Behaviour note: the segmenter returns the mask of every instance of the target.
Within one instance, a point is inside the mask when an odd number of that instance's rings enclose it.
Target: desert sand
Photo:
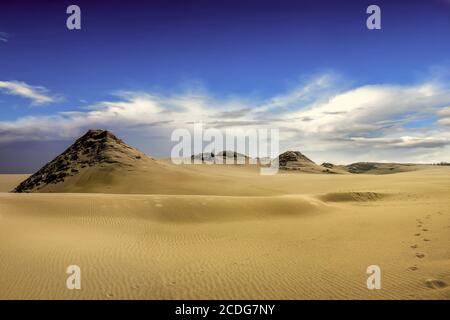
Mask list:
[[[201,183],[195,189],[197,194],[183,195],[176,190],[164,194],[152,193],[148,185],[140,186],[150,194],[104,194],[70,193],[60,194],[38,193],[23,194],[7,193],[12,185],[19,183],[23,177],[1,176],[0,211],[0,298],[9,299],[267,299],[450,299],[450,183],[448,167],[388,175],[316,175],[296,173],[281,173],[276,176],[260,176],[258,170],[237,166],[223,166],[217,169],[203,165],[192,165],[188,170],[212,177],[216,171],[216,179],[239,185],[233,193],[232,187]],[[78,264],[82,271],[82,290],[68,290],[65,286],[67,265]],[[380,265],[382,272],[382,290],[368,290],[366,286],[366,267],[373,264]]]
[[[450,299],[450,167],[424,166],[419,170],[389,174],[311,174],[287,170],[273,176],[262,176],[257,165],[190,165],[176,166],[167,161],[137,156],[135,149],[131,153],[136,161],[126,162],[121,147],[113,146],[119,153],[120,163],[112,161],[110,155],[104,156],[108,161],[85,166],[78,174],[65,176],[63,180],[45,185],[33,182],[33,193],[10,193],[27,176],[21,175],[0,175],[0,299]],[[70,265],[80,265],[82,290],[67,290],[65,269]],[[381,290],[368,290],[366,268],[377,264],[381,269]],[[62,165],[70,173],[75,162]]]

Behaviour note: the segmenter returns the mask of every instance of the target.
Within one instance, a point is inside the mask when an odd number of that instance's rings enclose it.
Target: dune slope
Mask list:
[[[70,299],[352,299],[450,299],[450,203],[448,196],[450,182],[448,168],[403,173],[396,175],[337,175],[283,174],[271,177],[261,177],[258,171],[245,168],[191,166],[186,169],[193,173],[207,175],[214,172],[228,181],[247,181],[240,186],[248,196],[199,194],[195,195],[169,194],[98,194],[0,193],[0,298],[43,299],[47,298]],[[80,265],[82,272],[82,290],[68,290],[65,286],[67,265]],[[367,290],[366,267],[376,264],[382,269],[382,290]],[[203,191],[219,193],[225,189],[203,182]],[[267,188],[254,191],[253,187],[262,184]]]
[[[300,153],[292,152],[280,156],[282,170],[274,176],[260,176],[259,166],[202,164],[177,166],[168,161],[154,159],[127,145],[108,131],[91,130],[60,155],[29,178],[22,175],[0,175],[0,299],[344,299],[450,299],[450,167],[406,166],[390,164],[359,164],[352,167],[359,174],[348,174],[343,166],[319,166]],[[82,269],[82,290],[66,289],[66,268],[76,264]],[[366,268],[377,264],[382,270],[382,290],[368,290]],[[6,193],[17,183],[16,193]],[[347,174],[310,174],[331,172]]]

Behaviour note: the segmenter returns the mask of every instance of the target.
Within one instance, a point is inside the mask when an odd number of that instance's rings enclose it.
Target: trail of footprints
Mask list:
[[[429,228],[426,224],[432,220],[431,214],[427,214],[423,219],[416,219],[416,227],[419,231],[413,235],[416,237],[420,237],[425,242],[431,241],[431,239],[427,237],[429,230],[430,232]],[[425,286],[429,288],[436,289],[442,289],[448,287],[448,285],[445,281],[437,279],[427,279],[425,282]],[[426,257],[424,250],[421,250],[421,246],[417,244],[410,245],[410,248],[415,250],[415,255],[417,259],[422,259]],[[408,270],[415,271],[419,269],[418,265],[414,265],[410,267],[409,266]],[[440,211],[436,213],[439,215],[444,215]],[[449,224],[446,228],[450,228]]]
[[[415,233],[414,236],[419,237],[423,237],[422,240],[426,242],[431,241],[430,239],[426,237],[426,233],[430,230],[425,226],[425,222],[421,219],[416,219],[417,226],[416,224],[416,226],[419,232]],[[425,257],[425,253],[420,252],[416,252],[416,257],[420,259],[424,258]],[[415,244],[410,247],[413,249],[420,249],[419,244]],[[428,220],[431,219],[431,215],[429,214],[427,215],[426,215],[424,220]],[[415,266],[410,268],[416,268],[413,270],[415,270],[419,269]]]

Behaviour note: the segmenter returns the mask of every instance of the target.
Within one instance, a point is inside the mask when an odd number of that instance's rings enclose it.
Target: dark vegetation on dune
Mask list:
[[[128,157],[137,160],[141,158],[141,156],[129,151],[136,150],[126,144],[109,131],[103,130],[90,130],[82,136],[73,144],[61,154],[15,188],[13,192],[28,192],[36,188],[39,189],[41,186],[63,182],[65,178],[78,174],[80,170],[100,164],[117,163],[118,159],[112,156],[109,151],[113,151],[117,153],[125,154],[129,153]],[[122,162],[121,164],[127,164]]]

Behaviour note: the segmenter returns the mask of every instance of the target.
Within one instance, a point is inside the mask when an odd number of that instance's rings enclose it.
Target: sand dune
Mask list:
[[[127,145],[109,132],[92,130],[31,177],[24,175],[0,175],[0,299],[335,299],[450,299],[450,167],[416,166],[365,164],[354,166],[359,174],[350,174],[344,168],[331,165],[319,166],[300,153],[289,153],[280,158],[282,166],[293,169],[281,170],[277,175],[263,176],[256,165],[174,165],[170,161],[154,159]],[[66,289],[66,267],[77,264],[82,269],[82,290]],[[376,264],[382,269],[382,290],[368,290],[366,268]],[[9,193],[17,184],[16,193]]]
[[[269,177],[260,176],[259,171],[243,166],[223,166],[216,168],[206,165],[186,166],[186,171],[196,176],[213,176],[223,184],[203,182],[185,194],[189,185],[181,183],[180,190],[173,189],[163,195],[156,187],[141,186],[150,194],[90,194],[76,193],[54,194],[42,193],[24,194],[0,193],[0,288],[0,298],[119,299],[350,299],[450,299],[450,201],[448,197],[450,183],[448,167],[389,175],[319,175],[287,173]],[[73,263],[82,268],[82,290],[67,290],[65,268]],[[373,264],[380,265],[382,272],[382,290],[366,289],[366,267]],[[10,185],[12,176],[1,177],[2,185]],[[237,191],[223,185],[232,181],[238,183]],[[117,192],[123,187],[113,186]]]
[[[366,174],[390,174],[404,172],[414,171],[428,169],[433,168],[432,165],[419,164],[397,163],[388,163],[366,162],[359,162],[344,166],[340,166],[345,170],[350,173],[359,174],[363,173]]]
[[[277,158],[280,169],[285,170],[292,170],[299,171],[303,173],[335,173],[335,172],[327,168],[322,167],[313,162],[313,161],[298,151],[286,151],[278,156]]]
[[[285,173],[301,174],[310,173],[326,175],[331,173],[338,174],[377,174],[395,173],[431,169],[439,169],[439,167],[404,164],[358,163],[347,166],[336,166],[326,162],[321,167],[298,151],[287,151],[277,157],[282,177],[274,179],[254,176],[260,169],[260,165],[221,165],[205,160],[209,164],[196,164],[176,165],[169,160],[160,160],[150,157],[128,145],[108,131],[102,130],[89,130],[64,152],[51,161],[38,171],[16,186],[15,192],[72,193],[158,194],[177,194],[242,195],[264,195],[297,193],[298,186],[291,187],[288,181],[298,181],[299,177],[284,178]],[[240,154],[229,152],[227,153],[218,153],[217,158],[223,158],[225,154],[234,159]],[[278,180],[289,187],[273,187],[273,182]],[[236,178],[245,178],[245,174],[251,179],[240,179],[237,184]],[[13,188],[8,184],[5,177],[4,185]],[[200,160],[205,155],[199,155]],[[204,169],[205,165],[210,170]],[[324,181],[329,181],[327,177]]]

